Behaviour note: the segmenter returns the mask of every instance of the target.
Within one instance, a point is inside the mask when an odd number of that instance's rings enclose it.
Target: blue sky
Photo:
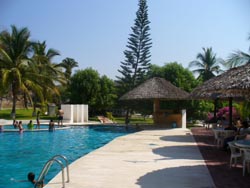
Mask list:
[[[10,25],[15,25],[18,27],[28,27],[31,33],[31,39],[42,41],[46,40],[48,47],[59,50],[61,56],[53,60],[58,63],[63,59],[67,57],[74,58],[79,64],[79,69],[84,69],[90,67],[96,70],[102,75],[106,75],[110,78],[114,79],[119,74],[117,70],[120,68],[120,62],[124,60],[124,56],[123,52],[126,48],[127,43],[131,28],[134,24],[135,14],[138,8],[138,0],[30,0],[0,0],[0,30],[10,29]],[[148,0],[148,11],[150,23],[150,32],[153,44],[151,51],[151,63],[161,66],[168,62],[172,62],[176,61],[186,67],[190,61],[195,60],[197,54],[202,51],[202,47],[211,47],[218,57],[225,59],[236,50],[248,51],[250,43],[247,39],[250,32],[250,0]]]

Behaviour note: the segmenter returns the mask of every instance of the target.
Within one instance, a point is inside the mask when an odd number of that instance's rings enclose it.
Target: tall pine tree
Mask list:
[[[150,22],[148,19],[148,8],[146,0],[139,0],[139,5],[138,3],[139,8],[137,12],[136,11],[136,16],[135,23],[133,27],[131,27],[132,33],[128,39],[127,50],[124,51],[125,59],[121,64],[120,69],[117,71],[121,73],[121,76],[117,76],[117,86],[121,95],[128,91],[132,89],[140,83],[142,82],[146,74],[149,69],[150,63],[150,49],[152,45],[150,36],[149,32],[150,28],[149,26]]]

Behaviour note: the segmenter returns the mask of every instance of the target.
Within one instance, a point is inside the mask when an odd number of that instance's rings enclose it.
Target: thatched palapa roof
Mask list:
[[[234,68],[231,69],[224,73],[209,80],[205,82],[200,86],[196,88],[191,92],[190,97],[195,99],[210,98],[226,98],[230,97],[237,98],[250,98],[250,62],[245,65]]]
[[[187,98],[189,94],[185,91],[173,85],[168,81],[162,78],[156,77],[155,77],[146,81],[132,90],[125,94],[119,99],[122,100],[134,100],[153,99],[172,100],[185,99]]]

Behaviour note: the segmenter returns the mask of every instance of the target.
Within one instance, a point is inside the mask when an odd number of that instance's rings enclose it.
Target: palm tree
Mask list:
[[[249,53],[246,53],[239,50],[231,54],[230,55],[228,60],[226,61],[225,66],[228,69],[249,63],[250,63],[250,46],[249,49]],[[240,106],[241,111],[241,115],[246,118],[249,114],[248,113],[250,112],[249,108],[250,110],[250,101],[244,101],[241,105],[240,103],[241,108]],[[250,34],[249,32],[248,40],[250,41]]]
[[[12,95],[13,104],[12,105],[12,109],[11,113],[14,118],[16,111],[16,106],[17,98],[21,91],[27,92],[27,88],[23,82],[28,82],[28,77],[24,77],[29,75],[28,63],[29,59],[29,55],[31,51],[31,43],[29,39],[30,37],[30,33],[27,28],[23,28],[19,29],[12,25],[11,28],[11,33],[5,30],[0,33],[0,54],[1,72],[3,87],[11,91]]]
[[[60,95],[56,85],[56,83],[65,83],[65,78],[60,68],[58,68],[57,64],[52,63],[52,60],[55,56],[60,55],[58,51],[54,49],[51,48],[47,50],[47,46],[45,40],[43,43],[39,42],[33,43],[33,47],[34,53],[32,57],[32,63],[34,68],[35,66],[35,72],[37,72],[40,76],[40,81],[39,85],[42,87],[43,93],[43,98],[39,97],[38,99],[37,95],[38,97],[37,93],[33,93],[33,98],[35,99],[35,104],[38,100],[39,99],[45,99],[40,101],[43,103],[45,101],[45,102],[55,94],[59,96]],[[36,111],[36,103],[34,107],[34,112]]]
[[[209,48],[202,48],[204,52],[205,53],[198,53],[197,57],[196,57],[198,60],[193,61],[189,63],[189,68],[192,67],[199,67],[191,72],[196,73],[198,73],[199,74],[198,79],[200,79],[203,81],[205,81],[213,77],[217,74],[221,73],[222,71],[219,65],[219,64],[223,62],[223,60],[221,59],[217,59],[215,54],[212,52],[212,48],[211,47]]]
[[[229,58],[225,64],[225,65],[228,69],[242,65],[248,63],[250,63],[250,46],[249,48],[249,54],[246,53],[239,50],[233,53],[229,56]],[[250,39],[250,33],[248,39],[249,41]]]
[[[65,58],[62,62],[57,65],[58,68],[62,68],[65,69],[64,76],[65,76],[67,85],[65,86],[63,86],[59,88],[62,95],[61,94],[61,99],[62,101],[67,103],[68,101],[69,103],[70,94],[71,92],[69,88],[70,84],[70,80],[72,72],[72,69],[76,67],[78,67],[78,62],[77,62],[72,58],[67,58],[69,57]]]
[[[72,73],[72,69],[76,67],[78,67],[78,62],[77,62],[72,58],[68,58],[68,57],[66,58],[62,61],[63,62],[58,65],[62,67],[65,69],[65,76],[69,82]]]

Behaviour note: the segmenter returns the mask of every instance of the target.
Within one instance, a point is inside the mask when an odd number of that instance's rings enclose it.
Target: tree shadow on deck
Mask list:
[[[191,130],[194,137],[201,153],[204,159],[217,188],[229,188],[227,187],[234,188],[248,188],[250,184],[250,174],[246,174],[243,178],[242,171],[242,166],[240,165],[236,166],[238,167],[229,168],[230,152],[228,151],[224,151],[218,148],[214,145],[214,139],[213,135],[212,130],[208,130],[204,128],[194,128]]]
[[[160,170],[153,171],[144,175],[137,180],[137,184],[142,188],[196,188],[215,188],[215,187],[212,180],[209,175],[208,171],[204,170],[204,166],[198,165],[194,166],[186,166],[167,168]]]
[[[179,159],[196,160],[202,160],[204,159],[200,156],[202,155],[197,155],[197,151],[199,153],[197,146],[188,145],[185,145],[181,146],[167,146],[158,148],[151,150],[156,154],[165,157],[165,159]]]
[[[190,133],[185,134],[187,135],[179,135],[175,136],[177,135],[169,136],[163,136],[159,138],[164,141],[179,142],[186,142],[190,143],[194,142],[194,140]]]

